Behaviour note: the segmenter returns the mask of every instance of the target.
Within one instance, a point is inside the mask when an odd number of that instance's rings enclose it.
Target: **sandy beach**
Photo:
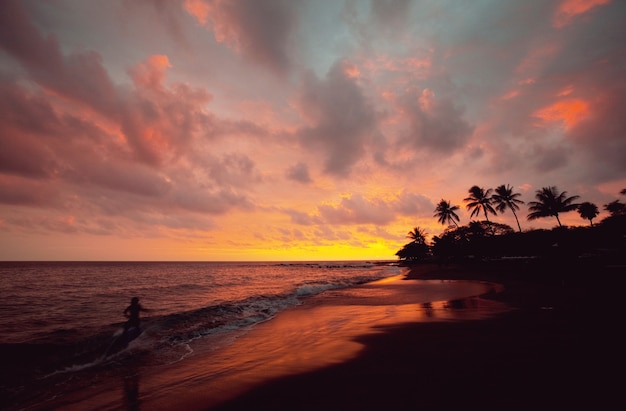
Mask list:
[[[193,346],[193,352],[187,359],[167,366],[154,367],[145,364],[110,370],[88,384],[77,383],[70,394],[27,409],[97,410],[284,410],[450,409],[472,405],[485,409],[546,409],[583,408],[602,409],[617,398],[623,337],[619,336],[622,310],[620,303],[623,270],[612,268],[577,276],[566,270],[547,276],[536,265],[508,264],[445,266],[426,264],[415,266],[399,277],[344,290],[331,290],[256,327],[226,347],[214,347],[205,340]]]
[[[548,275],[535,265],[507,264],[503,266],[458,267],[416,266],[408,278],[477,279],[502,283],[506,288],[501,292],[488,294],[483,298],[507,303],[513,310],[480,320],[407,323],[381,327],[379,333],[360,336],[355,340],[365,346],[356,358],[315,371],[269,381],[214,409],[221,410],[260,409],[286,410],[442,409],[472,408],[487,409],[608,409],[621,402],[620,391],[624,339],[621,335],[623,268],[580,267],[588,270],[578,274],[566,268]]]

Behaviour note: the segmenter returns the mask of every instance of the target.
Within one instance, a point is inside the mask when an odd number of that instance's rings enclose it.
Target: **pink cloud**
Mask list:
[[[354,225],[365,224],[386,225],[401,216],[431,216],[435,206],[431,200],[420,194],[412,193],[404,190],[398,194],[387,199],[366,197],[360,194],[354,194],[343,196],[337,203],[326,203],[318,205],[314,213],[308,214],[294,210],[284,210],[292,219],[294,223],[303,225],[322,224]]]
[[[195,18],[200,24],[204,25],[208,23],[209,15],[212,11],[212,7],[209,3],[202,0],[185,0],[183,6],[187,12]]]
[[[366,148],[373,140],[377,132],[376,119],[378,115],[354,78],[349,77],[346,73],[342,62],[338,62],[330,70],[324,79],[319,79],[311,73],[306,76],[300,93],[298,109],[310,125],[301,129],[297,133],[303,146],[313,148],[320,151],[324,157],[325,172],[337,176],[345,177],[349,175],[353,166],[367,153]]]
[[[100,55],[94,52],[74,53],[64,58],[54,37],[45,39],[17,5],[7,1],[4,7],[13,6],[4,16],[14,15],[14,19],[10,19],[8,27],[0,34],[0,44],[15,56],[41,86],[81,107],[85,106],[94,110],[95,114],[117,124],[123,133],[125,141],[139,160],[152,165],[157,165],[169,156],[178,154],[188,147],[190,140],[201,130],[210,129],[212,118],[203,107],[212,98],[208,92],[180,83],[168,88],[164,85],[167,68],[171,67],[168,57],[163,55],[154,55],[130,70],[135,89],[126,89],[114,86],[103,65]],[[16,47],[11,38],[15,37],[29,39]]]
[[[323,221],[329,224],[379,224],[383,225],[392,221],[394,217],[392,213],[388,211],[388,205],[381,201],[364,199],[361,195],[354,195],[349,197],[343,198],[338,205],[325,204],[318,206],[318,212]]]
[[[171,67],[168,57],[165,55],[152,55],[144,62],[139,64],[130,70],[130,73],[134,83],[138,86],[143,88],[157,90],[162,89],[166,74],[166,70]]]
[[[34,206],[39,207],[44,206],[48,206],[52,204],[58,204],[61,196],[52,184],[40,184],[32,179],[15,176],[4,175],[0,174],[0,204]]]
[[[206,107],[213,97],[204,89],[179,82],[167,83],[167,73],[172,65],[167,55],[153,55],[128,70],[131,84],[113,85],[99,54],[90,51],[63,55],[54,36],[44,37],[26,15],[19,2],[2,2],[0,46],[26,70],[27,79],[34,81],[28,87],[9,78],[0,78],[2,121],[0,125],[0,172],[25,179],[29,191],[23,190],[7,177],[1,183],[0,204],[27,204],[44,207],[56,201],[57,205],[85,213],[97,210],[106,215],[126,216],[140,222],[135,210],[159,210],[154,217],[172,210],[183,210],[200,213],[219,214],[236,207],[247,208],[251,206],[247,192],[238,190],[259,181],[260,176],[253,162],[246,155],[234,154],[218,157],[206,167],[194,173],[173,171],[176,165],[202,162],[198,149],[224,133],[257,131],[250,123],[218,122]],[[62,196],[37,196],[32,193],[51,193],[62,192]],[[199,184],[205,186],[205,190],[194,194]]]
[[[309,172],[308,166],[304,162],[300,162],[290,167],[287,171],[287,178],[302,183],[307,184],[312,182]]]
[[[207,239],[203,230],[219,230],[206,249],[242,244],[259,248],[254,238],[269,237],[299,238],[311,244],[363,235],[396,236],[401,243],[410,226],[397,232],[397,222],[434,220],[432,200],[461,198],[471,184],[557,184],[574,192],[593,193],[593,184],[617,184],[625,173],[624,102],[623,2],[593,1],[475,4],[459,9],[432,2],[391,1],[334,3],[330,2],[187,0],[150,0],[77,3],[59,0],[54,8],[44,2],[0,0],[0,202],[3,231],[88,233],[121,236],[165,236]],[[251,226],[250,241],[240,242],[236,224]],[[587,198],[601,204],[604,197]]]
[[[399,98],[397,103],[409,128],[399,140],[401,146],[409,147],[415,151],[427,150],[431,149],[441,153],[451,153],[463,147],[472,135],[473,127],[464,117],[464,109],[447,98],[439,99],[432,90],[412,88]]]
[[[130,70],[136,88],[129,93],[121,96],[121,109],[118,121],[124,134],[139,160],[154,165],[181,154],[187,149],[194,138],[204,131],[213,129],[213,116],[205,110],[204,105],[211,100],[211,95],[203,89],[195,89],[183,83],[174,84],[170,87],[164,87],[165,71],[170,65],[166,56],[151,56],[147,61]]]
[[[252,61],[265,65],[279,73],[284,73],[291,65],[289,54],[290,48],[290,40],[296,16],[292,9],[296,3],[277,1],[258,1],[250,2],[243,0],[187,0],[184,4],[185,10],[201,24],[206,26],[212,30],[216,41],[225,44],[239,52]]]
[[[623,109],[626,105],[626,97],[619,87],[605,90],[593,100],[589,114],[574,125],[567,133],[568,138],[577,145],[585,160],[597,165],[584,177],[593,182],[610,180],[616,176],[626,175],[626,161],[624,161],[624,153],[626,153],[626,140],[624,132],[626,128],[626,119],[623,115]]]
[[[581,99],[564,99],[542,108],[536,111],[534,115],[539,118],[547,122],[562,122],[567,129],[573,127],[585,118],[589,113],[590,107],[589,103]]]
[[[574,18],[580,15],[587,13],[594,8],[602,5],[609,4],[612,0],[564,0],[559,5],[553,17],[553,23],[556,28],[561,28],[571,23]]]

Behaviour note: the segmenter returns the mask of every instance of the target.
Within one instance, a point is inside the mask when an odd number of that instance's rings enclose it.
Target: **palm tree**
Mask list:
[[[559,227],[562,227],[559,217],[559,213],[572,211],[577,209],[579,205],[573,202],[580,197],[576,196],[567,197],[567,192],[559,193],[555,186],[545,187],[540,190],[537,190],[535,196],[538,201],[528,202],[530,212],[527,217],[528,220],[533,220],[545,217],[554,216],[557,220]]]
[[[618,200],[614,200],[614,201],[604,205],[604,209],[609,212],[612,216],[626,214],[626,204],[622,203]]]
[[[407,237],[413,240],[414,243],[421,244],[425,244],[426,242],[426,238],[427,234],[426,231],[418,227],[415,227],[414,229],[407,234]]]
[[[582,202],[578,207],[578,212],[582,218],[590,221],[590,225],[593,226],[593,221],[592,223],[593,218],[597,217],[599,213],[598,207],[594,204],[590,202]]]
[[[471,218],[479,214],[481,210],[483,210],[486,221],[489,221],[487,212],[497,215],[496,211],[491,204],[491,197],[492,189],[487,189],[486,191],[482,188],[475,185],[469,189],[470,196],[464,199],[465,202],[468,202],[467,206],[466,206],[468,210],[472,209]]]
[[[520,209],[519,204],[524,204],[524,201],[517,199],[522,194],[518,193],[513,193],[513,188],[507,184],[507,186],[503,185],[498,186],[495,190],[495,194],[491,196],[492,203],[496,205],[496,208],[499,212],[504,213],[508,207],[512,211],[516,220],[518,226],[519,232],[523,232],[522,231],[518,218],[515,211]]]
[[[457,222],[460,220],[456,212],[460,208],[457,206],[451,206],[450,201],[446,201],[442,199],[438,204],[435,210],[434,217],[438,217],[438,221],[442,224],[447,224],[453,223],[458,228]]]
[[[626,204],[623,203],[618,200],[614,200],[614,201],[604,205],[604,209],[609,212],[611,216],[622,215],[626,214]],[[622,189],[619,194],[626,195],[626,189]]]

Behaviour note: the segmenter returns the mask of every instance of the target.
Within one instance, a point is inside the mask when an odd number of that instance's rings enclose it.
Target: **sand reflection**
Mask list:
[[[404,280],[402,275],[348,289],[331,290],[306,300],[303,305],[281,312],[272,320],[259,324],[249,331],[239,330],[227,343],[220,339],[200,338],[190,344],[190,354],[185,360],[165,365],[161,363],[150,366],[133,366],[120,372],[122,379],[121,392],[106,384],[92,388],[63,403],[63,410],[106,409],[149,410],[153,411],[183,409],[190,411],[208,409],[270,379],[306,372],[349,360],[357,356],[364,347],[360,342],[362,336],[379,332],[389,326],[419,322],[471,320],[479,319],[509,310],[507,305],[477,297],[497,289],[497,285],[482,282],[427,280]]]
[[[274,319],[256,326],[251,332],[241,335],[234,343],[214,351],[200,340],[194,345],[195,356],[170,370],[162,382],[153,381],[149,384],[168,385],[168,394],[180,389],[188,403],[183,405],[193,408],[194,404],[214,404],[232,397],[245,390],[268,379],[305,372],[354,358],[364,346],[358,342],[358,336],[380,332],[383,326],[412,322],[469,320],[482,318],[507,310],[505,305],[476,297],[495,289],[493,284],[465,281],[405,280],[400,276],[354,288],[328,291],[308,300],[301,306],[282,312]],[[185,381],[180,387],[175,381]],[[182,396],[174,396],[180,401]],[[161,410],[165,404],[160,402]]]

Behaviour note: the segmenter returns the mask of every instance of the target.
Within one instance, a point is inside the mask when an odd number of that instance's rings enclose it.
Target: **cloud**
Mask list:
[[[251,2],[243,0],[185,0],[184,6],[188,13],[194,17],[198,22],[212,30],[216,41],[227,45],[240,53],[249,60],[268,67],[280,74],[284,74],[291,66],[290,55],[290,43],[296,16],[293,9],[295,2],[283,0],[260,0]]]
[[[300,211],[290,210],[284,210],[292,219],[294,223],[303,225],[322,224],[352,225],[371,224],[383,226],[392,222],[399,216],[425,216],[430,217],[435,207],[431,200],[420,194],[412,193],[404,190],[388,199],[378,198],[369,198],[360,194],[344,195],[338,203],[328,203],[317,205],[315,213],[307,214]]]
[[[390,212],[386,203],[379,200],[370,200],[366,199],[360,195],[356,194],[349,197],[343,198],[338,205],[327,204],[318,206],[318,212],[323,221],[329,224],[376,224],[383,225],[392,221],[394,216]]]
[[[141,12],[146,14],[146,8],[141,6],[145,4],[151,6],[152,10],[156,13],[160,27],[164,27],[179,44],[185,47],[189,47],[188,40],[185,36],[181,21],[184,13],[179,1],[161,0],[124,0],[125,6],[129,8],[141,7]]]
[[[585,101],[581,99],[566,99],[564,100],[558,101],[548,106],[539,109],[534,115],[547,122],[562,122],[566,129],[574,126],[588,115],[589,111],[589,104]]]
[[[305,212],[300,211],[291,209],[284,209],[283,212],[289,216],[294,224],[303,225],[311,225],[320,223],[321,221],[318,216],[311,215]]]
[[[288,251],[291,246],[298,248],[369,243],[371,237],[404,239],[414,223],[436,234],[441,227],[432,216],[435,202],[443,197],[459,204],[471,184],[493,187],[503,183],[528,187],[527,202],[535,188],[555,184],[598,204],[613,200],[625,181],[626,124],[620,110],[625,106],[624,1],[570,0],[547,2],[476,2],[461,8],[452,1],[420,2],[397,0],[332,2],[187,0],[112,0],[105,3],[58,0],[54,3],[8,0],[0,2],[0,201],[3,233],[45,233],[56,230],[73,234],[111,235],[110,243],[136,236],[176,238],[185,248],[193,241],[207,241],[200,249],[249,256],[261,249]],[[42,244],[55,236],[24,236],[23,251],[32,237]],[[278,238],[290,239],[299,244],[269,244]],[[4,242],[18,248],[10,234]]]
[[[587,177],[590,182],[597,183],[605,181],[610,181],[616,176],[626,175],[626,164],[623,153],[626,153],[626,120],[623,115],[623,109],[626,105],[626,96],[622,91],[626,85],[626,80],[621,80],[621,86],[607,90],[594,101],[592,113],[568,132],[567,137],[578,147],[578,151],[583,155],[584,161],[597,166],[589,168]]]
[[[376,24],[379,29],[389,29],[407,24],[410,13],[411,0],[379,0],[371,2],[371,20]]]
[[[287,178],[301,183],[306,184],[312,182],[309,172],[308,166],[304,162],[300,162],[290,167],[287,171]]]
[[[376,121],[377,115],[372,105],[362,91],[356,79],[349,75],[343,62],[338,62],[330,70],[325,79],[318,79],[313,73],[308,73],[305,77],[298,101],[298,109],[309,125],[298,130],[297,134],[303,147],[314,149],[321,154],[324,162],[324,172],[339,177],[346,177],[350,175],[353,166],[367,153],[366,149],[378,134]]]
[[[398,103],[399,108],[404,114],[409,128],[399,140],[401,145],[416,151],[431,150],[441,154],[451,154],[465,147],[473,131],[473,127],[464,117],[464,109],[447,98],[438,99],[433,91],[427,88],[421,90],[414,88],[400,97]]]
[[[222,158],[214,158],[210,157],[204,159],[204,167],[211,178],[218,186],[237,187],[249,187],[259,183],[262,179],[261,175],[256,169],[255,163],[246,155],[234,153],[224,155]]]
[[[435,209],[435,205],[432,200],[422,194],[412,193],[406,190],[402,190],[393,201],[392,205],[392,209],[402,215],[411,216],[422,216],[426,215],[430,217],[431,213]]]
[[[0,28],[0,46],[15,57],[30,74],[34,80],[43,86],[48,87],[70,98],[89,104],[93,107],[102,110],[109,109],[115,95],[114,88],[102,64],[101,56],[94,51],[71,54],[65,57],[61,54],[58,42],[54,35],[44,36],[30,20],[18,2],[9,0],[0,4]]]
[[[562,28],[572,22],[575,17],[590,12],[593,8],[610,3],[612,0],[562,0],[558,6],[554,14],[553,21],[554,26],[558,28]]]
[[[53,185],[47,184],[39,184],[32,180],[14,176],[8,176],[0,174],[0,204],[17,205],[31,206],[36,207],[49,206],[52,204],[58,204],[60,195]]]
[[[51,36],[44,38],[34,25],[29,21],[21,8],[9,2],[2,4],[15,6],[2,15],[13,15],[16,19],[8,21],[8,28],[0,32],[0,45],[15,56],[41,87],[53,90],[60,98],[67,98],[75,104],[92,109],[96,114],[120,127],[125,141],[137,159],[147,164],[156,165],[163,161],[166,153],[174,156],[187,148],[195,133],[211,128],[212,118],[202,107],[211,99],[209,92],[179,82],[168,89],[164,83],[167,68],[172,67],[166,55],[154,55],[130,70],[134,88],[114,86],[105,69],[100,54],[91,51],[70,54],[66,57],[62,55],[56,40]],[[25,38],[29,40],[14,42],[13,38]]]
[[[128,69],[130,83],[113,85],[100,55],[92,51],[68,52],[64,55],[54,35],[44,36],[24,12],[19,2],[2,2],[0,46],[22,66],[31,84],[6,76],[0,77],[1,108],[0,139],[0,172],[26,179],[23,186],[47,196],[30,194],[16,185],[17,179],[3,178],[0,202],[7,204],[23,204],[50,207],[56,197],[56,206],[78,212],[121,216],[140,222],[135,210],[142,210],[160,218],[166,225],[167,216],[173,209],[200,213],[219,214],[238,207],[249,208],[251,203],[246,192],[239,189],[260,181],[260,175],[247,155],[229,153],[202,159],[197,155],[219,136],[238,131],[259,132],[257,128],[245,122],[225,122],[217,120],[205,107],[213,98],[205,89],[180,82],[167,83],[167,72],[173,66],[167,55],[156,54]],[[187,163],[196,166],[200,163],[205,166],[187,174],[181,172]],[[63,194],[50,195],[54,189]]]
[[[183,83],[176,83],[167,88],[163,83],[165,76],[164,72],[169,64],[166,56],[152,56],[148,60],[131,70],[135,88],[122,95],[122,104],[119,121],[123,132],[138,159],[143,162],[154,165],[185,152],[195,137],[211,137],[211,133],[214,129],[214,118],[204,107],[211,99],[211,95],[206,90],[191,87]]]

